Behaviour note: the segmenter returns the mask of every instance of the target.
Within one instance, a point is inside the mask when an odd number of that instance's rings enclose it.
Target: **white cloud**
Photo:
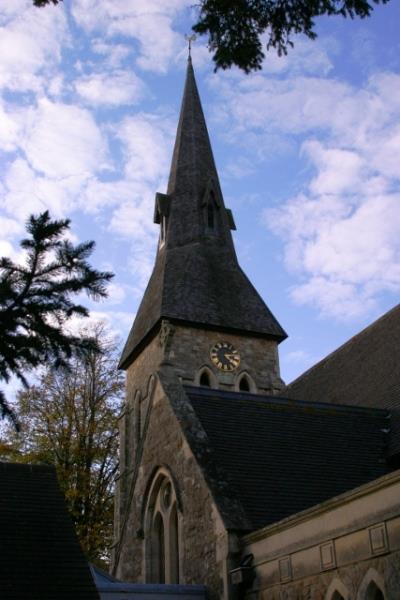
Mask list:
[[[15,10],[6,11],[2,8],[0,14],[0,22],[3,26],[0,30],[0,86],[19,91],[41,89],[43,85],[42,74],[51,72],[60,60],[61,45],[67,41],[67,27],[63,7],[48,6],[45,10],[40,10],[33,6],[31,2],[27,0],[14,6]]]
[[[21,141],[21,145],[32,167],[48,176],[57,178],[89,174],[100,170],[105,167],[107,151],[105,141],[90,112],[80,107],[61,103],[52,102],[43,97],[39,102],[37,110],[30,112],[24,136]]]
[[[137,61],[141,68],[161,72],[165,71],[183,43],[182,37],[173,28],[173,21],[178,12],[186,7],[190,8],[190,2],[186,0],[173,0],[167,3],[162,0],[137,0],[133,3],[122,0],[76,0],[72,7],[72,13],[77,23],[87,31],[96,31],[105,33],[109,38],[122,35],[136,40],[139,45],[139,53]]]
[[[107,286],[108,295],[106,303],[110,305],[116,305],[122,303],[126,297],[126,293],[125,289],[122,285],[112,282]]]
[[[305,281],[295,286],[291,291],[292,299],[301,304],[312,304],[324,314],[346,319],[359,315],[367,314],[374,306],[378,295],[384,291],[400,292],[400,238],[398,234],[400,226],[400,194],[388,194],[359,198],[356,204],[346,203],[345,199],[329,196],[319,196],[315,198],[300,196],[288,202],[281,208],[266,212],[265,217],[269,227],[285,239],[285,263]]]
[[[98,73],[82,77],[75,82],[75,88],[79,95],[89,103],[93,105],[104,105],[117,106],[125,104],[133,104],[142,99],[145,91],[144,83],[132,72],[118,70],[111,73]]]
[[[2,236],[8,238],[12,238],[23,233],[23,227],[20,222],[14,219],[3,216],[0,216],[0,230]],[[1,252],[0,255],[4,255]]]
[[[17,113],[9,108],[2,104],[0,98],[0,149],[1,149],[7,152],[11,152],[17,149],[20,130],[20,125]]]
[[[299,304],[305,304],[313,306],[322,316],[333,317],[339,320],[348,321],[358,318],[367,314],[375,308],[376,303],[372,297],[363,297],[356,286],[339,280],[332,280],[320,277],[311,277],[306,283],[296,286],[292,291],[292,297],[295,302]]]
[[[268,228],[280,237],[283,243],[285,265],[300,279],[291,291],[292,298],[298,303],[314,305],[322,314],[344,319],[368,313],[374,306],[382,292],[400,292],[400,238],[398,234],[400,222],[400,175],[398,166],[400,153],[400,82],[398,74],[377,72],[363,87],[356,88],[334,79],[290,75],[284,80],[258,74],[244,80],[233,74],[214,77],[211,84],[219,91],[223,105],[225,124],[233,120],[229,135],[232,142],[240,143],[249,157],[264,161],[268,154],[260,150],[269,138],[274,151],[285,148],[284,140],[298,139],[299,154],[308,159],[310,174],[302,192],[277,209],[266,211],[265,222]],[[284,141],[280,144],[271,143],[274,135]]]
[[[125,339],[133,322],[133,318],[130,313],[121,311],[92,310],[87,318],[72,317],[66,324],[66,330],[74,334],[78,334],[84,330],[90,331],[90,328],[105,324],[107,334],[119,338]]]
[[[125,172],[127,177],[131,179],[157,183],[160,178],[165,177],[168,171],[174,127],[167,117],[146,113],[138,113],[137,115],[126,118],[117,128],[116,135],[123,144],[125,157]]]
[[[337,148],[326,148],[319,142],[315,140],[309,140],[302,145],[303,152],[311,159],[318,171],[317,175],[310,183],[310,191],[314,194],[339,194],[353,192],[360,188],[362,181],[362,171],[363,163],[362,159],[356,152]]]
[[[105,60],[103,60],[103,66],[109,68],[119,68],[125,59],[126,59],[130,56],[132,52],[132,48],[128,46],[123,44],[112,43],[106,43],[100,38],[98,39],[94,39],[92,43],[92,48],[94,52],[103,56]]]
[[[24,221],[29,214],[41,212],[48,209],[54,217],[61,217],[65,216],[78,207],[80,202],[85,202],[82,197],[85,181],[85,177],[73,176],[60,179],[43,176],[34,171],[25,160],[18,158],[9,165],[4,180],[4,193],[1,203],[3,210],[20,221]]]
[[[309,74],[316,73],[319,75],[327,75],[333,68],[333,64],[323,43],[298,38],[293,48],[285,55],[279,56],[276,51],[272,49],[269,51],[265,52],[265,58],[263,62],[263,71],[273,74],[292,73],[301,72],[302,74],[309,73]],[[265,49],[268,40],[266,34],[261,40]],[[333,46],[328,40],[328,46]]]

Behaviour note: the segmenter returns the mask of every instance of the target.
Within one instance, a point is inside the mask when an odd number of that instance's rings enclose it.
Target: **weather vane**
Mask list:
[[[188,44],[188,51],[189,59],[191,56],[191,48],[192,42],[194,42],[197,38],[196,34],[192,34],[192,35],[185,34],[185,39],[187,40]]]

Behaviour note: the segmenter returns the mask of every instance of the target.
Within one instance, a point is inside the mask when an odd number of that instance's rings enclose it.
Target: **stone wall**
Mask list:
[[[124,493],[126,499],[122,506],[129,512],[120,515],[120,526],[121,544],[116,576],[125,581],[146,582],[144,559],[145,545],[150,542],[146,537],[144,518],[144,506],[146,502],[148,489],[156,470],[161,467],[171,475],[179,502],[180,556],[180,583],[193,584],[206,584],[210,592],[210,598],[219,598],[224,596],[227,574],[225,562],[229,551],[229,540],[210,493],[199,468],[185,439],[180,426],[163,391],[161,384],[156,379],[152,395],[148,402],[146,422],[142,430],[142,438],[131,445],[136,447],[136,457],[132,458],[130,467],[122,476],[126,482]]]
[[[198,374],[201,368],[205,366],[212,372],[220,389],[234,390],[238,379],[243,373],[247,373],[253,380],[256,386],[255,393],[274,393],[282,388],[280,377],[278,351],[276,341],[257,337],[245,336],[177,325],[172,325],[170,339],[168,343],[166,355],[169,362],[175,366],[176,372],[184,384],[196,384]],[[210,361],[210,350],[217,341],[225,341],[230,343],[239,351],[241,359],[239,367],[231,372],[222,372]]]
[[[260,393],[275,393],[282,388],[276,341],[172,324],[164,320],[158,332],[128,368],[125,406],[120,421],[120,474],[117,482],[115,512],[115,574],[126,581],[145,582],[144,551],[146,541],[143,537],[143,506],[146,488],[155,469],[162,466],[168,470],[176,483],[177,493],[181,499],[181,511],[179,518],[181,533],[182,583],[203,583],[209,586],[212,597],[228,596],[231,553],[238,552],[232,537],[226,532],[200,468],[190,450],[181,428],[155,374],[166,366],[175,373],[176,379],[184,385],[198,385],[200,371],[205,366],[213,376],[213,381],[219,389],[234,390],[238,385],[239,377],[245,372],[256,386],[251,390]],[[218,341],[228,341],[240,352],[241,360],[239,368],[232,372],[222,372],[210,362],[210,349]]]
[[[391,474],[356,489],[245,537],[243,555],[253,554],[256,579],[245,597],[249,599],[276,600],[330,600],[336,590],[346,600],[367,600],[365,592],[370,579],[374,580],[384,594],[385,600],[399,599],[400,583],[400,471]]]

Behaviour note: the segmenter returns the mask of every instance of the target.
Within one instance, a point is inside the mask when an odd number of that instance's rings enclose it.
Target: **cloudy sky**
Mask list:
[[[286,58],[269,52],[262,71],[246,77],[237,70],[215,73],[203,38],[195,41],[193,60],[227,207],[233,210],[238,230],[234,237],[241,264],[290,337],[281,346],[282,375],[287,382],[399,302],[400,282],[400,47],[398,32],[400,2],[393,0],[387,6],[377,8],[372,18],[355,22],[329,18],[318,21],[318,40],[312,43],[300,36]],[[158,233],[152,218],[155,191],[165,192],[184,79],[187,52],[184,38],[195,18],[192,0],[65,0],[61,6],[36,9],[29,0],[0,0],[0,254],[19,258],[18,244],[28,215],[49,209],[53,217],[71,217],[73,240],[96,240],[95,265],[116,272],[107,301],[90,305],[94,316],[107,319],[124,341],[153,265]]]

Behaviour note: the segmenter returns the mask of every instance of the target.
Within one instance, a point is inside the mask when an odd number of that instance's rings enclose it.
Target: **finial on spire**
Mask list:
[[[185,39],[187,40],[188,44],[188,60],[191,60],[191,48],[192,42],[194,42],[197,38],[196,34],[192,34],[192,35],[185,34]]]

